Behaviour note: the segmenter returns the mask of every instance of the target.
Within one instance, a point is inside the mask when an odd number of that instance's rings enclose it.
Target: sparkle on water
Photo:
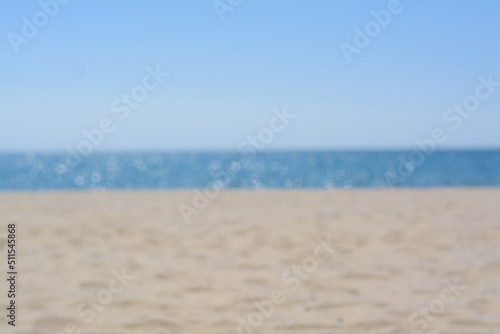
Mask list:
[[[84,157],[77,164],[64,154],[0,154],[0,189],[11,190],[116,188],[120,189],[157,188],[249,188],[253,189],[276,188],[323,188],[331,190],[347,188],[472,186],[500,186],[500,150],[486,151],[437,151],[427,156],[422,152],[418,161],[409,160],[411,152],[383,151],[361,152],[268,152],[246,155],[235,153],[149,153],[127,154],[95,154]]]

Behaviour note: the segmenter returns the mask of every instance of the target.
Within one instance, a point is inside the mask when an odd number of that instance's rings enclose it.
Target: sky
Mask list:
[[[95,151],[161,150],[235,150],[252,136],[267,149],[412,149],[418,141],[435,140],[440,149],[500,148],[500,56],[500,1],[442,1],[430,0],[378,1],[211,0],[173,1],[49,0],[35,1],[1,0],[0,8],[0,151],[56,152],[78,147],[82,141],[90,141]],[[275,115],[289,115],[284,121]]]

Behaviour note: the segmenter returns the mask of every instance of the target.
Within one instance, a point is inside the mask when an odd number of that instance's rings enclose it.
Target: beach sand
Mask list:
[[[0,295],[1,314],[0,333],[201,333],[207,334],[244,333],[416,333],[424,328],[426,333],[500,333],[500,189],[417,189],[411,190],[293,191],[223,191],[214,198],[186,224],[178,208],[180,203],[192,205],[194,193],[190,191],[76,192],[0,193],[0,233],[2,280]],[[6,247],[7,223],[17,223],[16,328],[7,325]]]

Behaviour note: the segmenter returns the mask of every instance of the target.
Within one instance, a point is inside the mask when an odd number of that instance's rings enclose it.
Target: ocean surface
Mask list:
[[[102,153],[76,157],[65,154],[0,154],[0,190],[97,189],[120,189],[235,188],[255,189],[276,188],[324,188],[332,190],[342,188],[435,187],[500,187],[500,150],[478,151],[440,151],[426,152],[416,151],[325,151],[242,153],[165,153],[159,152],[137,153]]]

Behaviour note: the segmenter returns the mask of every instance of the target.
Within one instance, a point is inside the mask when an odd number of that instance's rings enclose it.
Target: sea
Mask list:
[[[477,187],[500,187],[500,150],[465,150],[429,151],[414,150],[410,151],[288,151],[239,153],[235,152],[148,152],[126,153],[97,153],[77,157],[66,154],[30,153],[0,153],[0,191],[11,191],[137,189],[194,189],[198,188],[231,189],[324,189],[330,190],[356,188],[384,188]]]

